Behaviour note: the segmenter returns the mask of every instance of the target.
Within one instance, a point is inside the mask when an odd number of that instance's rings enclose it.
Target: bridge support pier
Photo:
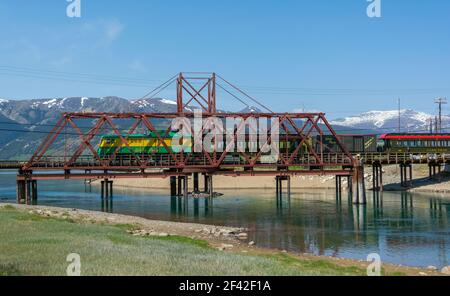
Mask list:
[[[348,175],[350,176],[347,176],[347,186],[349,193],[352,193],[353,186],[352,185],[352,176]]]
[[[182,190],[183,192],[182,188],[183,184],[182,179],[183,181],[182,177],[183,178],[182,176],[178,176],[177,179],[177,194],[178,196],[182,196]]]
[[[291,195],[291,177],[289,176],[278,176],[275,178],[276,182],[276,194],[277,198],[281,198],[283,194],[283,181],[286,181],[287,185],[287,194],[289,198]]]
[[[21,181],[17,181],[17,190],[16,194],[17,203],[20,204],[33,204],[31,203],[37,201],[38,197],[37,182],[36,180],[19,180]]]
[[[172,197],[178,196],[177,195],[177,177],[173,176],[171,177],[170,178],[170,193]]]
[[[17,203],[20,204],[25,203],[26,201],[26,195],[25,191],[26,185],[26,181],[17,181]]]
[[[214,197],[214,193],[213,180],[213,175],[209,175],[208,178],[208,185],[209,193],[209,197],[212,198]]]
[[[441,164],[434,162],[430,163],[429,164],[429,179],[431,180],[435,179],[433,180],[439,179],[439,177],[441,173]]]
[[[199,173],[193,173],[193,191],[194,193],[198,193],[199,191]]]
[[[188,190],[188,176],[184,176],[183,179],[183,196],[185,199],[186,204],[187,204]]]
[[[185,176],[171,177],[171,195],[174,196],[184,197],[188,197],[188,188],[189,190],[188,181],[188,177],[187,175]]]
[[[364,171],[364,166],[362,162],[358,160],[358,165],[353,168],[352,183],[352,199],[354,204],[365,204],[367,203],[365,186]]]
[[[400,165],[400,172],[401,182],[401,186],[406,188],[412,186],[412,177],[413,179],[412,172],[412,164],[402,163]]]
[[[383,191],[383,176],[382,167],[381,163],[375,163],[372,165],[373,173],[373,179],[372,190],[375,191]]]
[[[209,192],[209,176],[206,174],[204,174],[204,192],[207,193]]]
[[[101,198],[104,199],[109,199],[113,197],[113,181],[111,181],[107,179],[106,179],[102,181],[101,182]]]
[[[37,201],[38,197],[38,193],[37,180],[33,180],[28,182],[32,183],[31,184],[31,196],[33,202]]]
[[[336,187],[336,198],[340,199],[342,195],[342,176],[338,175],[335,177]]]

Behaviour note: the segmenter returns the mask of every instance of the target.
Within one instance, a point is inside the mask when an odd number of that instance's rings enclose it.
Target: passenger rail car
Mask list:
[[[324,136],[317,135],[317,143],[323,142],[324,149],[323,152],[326,153],[339,153],[343,152],[339,145],[337,140],[345,147],[348,152],[354,153],[377,152],[377,135],[337,135],[337,139],[334,135],[322,135]],[[321,147],[316,146],[316,151],[319,152],[321,151]],[[323,141],[320,140],[322,136]]]
[[[450,153],[450,134],[416,134],[398,133],[393,134],[385,134],[379,137],[380,142],[379,146],[379,150],[384,152],[399,153]]]

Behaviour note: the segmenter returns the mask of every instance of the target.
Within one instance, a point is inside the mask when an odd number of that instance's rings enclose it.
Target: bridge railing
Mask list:
[[[387,164],[410,163],[424,164],[429,163],[446,163],[450,161],[450,154],[442,153],[396,153],[374,152],[372,153],[363,153],[359,154],[364,163],[368,164],[377,163]]]
[[[92,156],[81,156],[73,163],[69,163],[69,158],[62,156],[44,156],[39,161],[34,163],[31,169],[73,169],[80,168],[103,169],[104,167],[125,168],[130,168],[134,169],[141,168],[145,158],[145,168],[174,168],[179,167],[179,163],[167,154],[156,154],[147,159],[142,155],[140,160],[135,157],[130,155],[124,156],[117,156],[111,161],[105,160],[101,162]],[[300,166],[308,167],[315,166],[333,167],[336,166],[348,166],[352,165],[352,160],[343,153],[329,153],[321,155],[319,159],[313,154],[298,154],[294,156],[289,153],[282,153],[276,163],[266,163],[259,161],[255,163],[254,167],[277,166],[285,167]],[[420,153],[394,153],[374,152],[372,153],[363,153],[357,154],[365,164],[369,165],[375,163],[389,164],[410,163],[424,164],[429,163],[443,163],[450,162],[450,154]],[[178,157],[183,157],[184,163],[184,167],[210,167],[210,159],[218,156],[213,154],[209,154],[209,159],[204,153],[195,155],[184,154],[183,156],[178,154]],[[229,154],[219,167],[248,166],[248,160],[243,158],[242,156]],[[0,168],[17,168],[25,165],[25,162],[9,161],[0,161]]]
[[[111,161],[107,160],[107,157],[101,162],[92,156],[80,156],[74,163],[69,163],[69,158],[60,156],[46,156],[35,162],[30,169],[74,169],[81,168],[102,169],[106,167],[119,168],[143,168],[143,163],[145,163],[145,168],[175,168],[179,167],[179,162],[174,160],[170,155],[164,154],[155,154],[148,158],[141,155],[140,159],[133,155],[117,156]],[[312,166],[331,167],[352,165],[352,160],[345,153],[325,154],[321,155],[319,159],[314,154],[305,154],[295,155],[288,153],[282,153],[276,162],[272,162],[256,161],[252,167],[258,167],[277,166],[282,167],[303,166],[307,167]],[[183,162],[185,168],[194,167],[207,167],[211,166],[211,159],[217,158],[219,155],[209,154],[209,156],[203,154],[189,154],[177,155]],[[237,166],[243,167],[250,166],[247,159],[241,155],[235,154],[229,154],[221,163],[218,167],[224,167]]]
[[[0,161],[0,169],[16,169],[20,168],[26,164],[26,161]]]

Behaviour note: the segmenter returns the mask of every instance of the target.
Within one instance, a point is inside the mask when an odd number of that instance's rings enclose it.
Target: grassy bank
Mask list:
[[[83,275],[364,275],[366,271],[362,267],[348,266],[340,266],[325,260],[298,259],[286,254],[257,254],[249,255],[219,251],[209,246],[207,242],[177,236],[160,238],[144,237],[135,237],[126,232],[132,225],[88,224],[68,219],[59,219],[43,217],[8,206],[0,209],[0,275],[65,275],[68,264],[65,259],[69,253],[78,253],[81,257],[81,269]]]

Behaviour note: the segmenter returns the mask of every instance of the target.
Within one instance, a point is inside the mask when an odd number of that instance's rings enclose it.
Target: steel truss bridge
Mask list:
[[[291,176],[304,175],[335,175],[339,181],[338,188],[342,177],[348,177],[351,182],[351,192],[354,203],[365,203],[364,164],[370,164],[377,169],[377,174],[382,178],[381,165],[397,163],[406,167],[412,163],[446,163],[447,155],[423,155],[370,153],[362,155],[352,155],[339,140],[335,132],[323,113],[274,113],[261,104],[269,112],[261,113],[228,113],[218,111],[216,107],[217,96],[216,91],[217,87],[236,98],[240,95],[255,102],[253,98],[215,73],[181,73],[154,90],[153,96],[173,83],[176,84],[177,112],[171,113],[64,113],[29,160],[24,163],[0,162],[0,168],[19,168],[17,179],[17,198],[19,202],[37,198],[37,180],[89,179],[102,179],[102,196],[112,194],[112,180],[120,178],[170,178],[171,186],[171,194],[176,194],[176,188],[184,187],[184,195],[187,195],[187,180],[190,175],[194,180],[194,190],[198,190],[198,175],[203,174],[211,195],[213,192],[213,175],[240,176],[276,176],[277,188],[281,188],[282,181],[287,180],[289,185]],[[207,152],[203,147],[201,152],[172,152],[164,140],[172,130],[170,122],[177,118],[185,118],[188,122],[195,119],[194,109],[201,110],[203,122],[213,118],[224,120],[228,118],[241,119],[231,136],[235,143],[220,152]],[[238,140],[239,133],[250,128],[245,124],[249,118],[258,120],[275,118],[279,123],[280,141],[296,138],[300,144],[293,150],[280,148],[278,159],[273,163],[265,163],[262,159],[265,153],[259,146],[256,152],[235,152],[234,145]],[[159,144],[169,152],[165,154],[152,153],[144,154],[134,153],[130,146],[130,136],[137,133],[144,134],[151,133],[155,135]],[[121,144],[107,157],[98,153],[97,147],[101,136],[106,134],[118,136]],[[322,141],[324,135],[335,135],[338,151],[334,151]],[[132,152],[124,157],[119,152],[120,146],[126,147]],[[273,125],[268,128],[267,146],[272,144],[271,132]],[[200,134],[203,138],[209,131],[202,125]]]

